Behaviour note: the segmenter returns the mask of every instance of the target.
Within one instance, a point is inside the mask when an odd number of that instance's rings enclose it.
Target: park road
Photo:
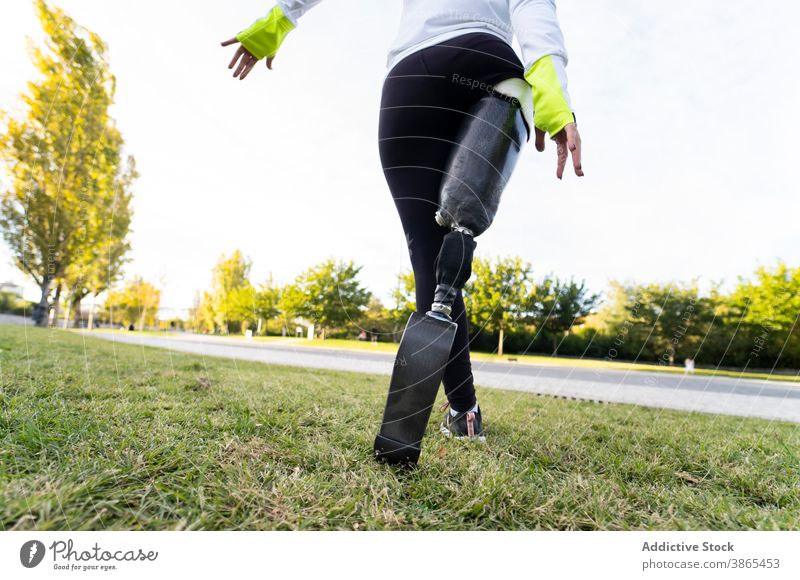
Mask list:
[[[691,376],[679,374],[584,368],[509,362],[493,362],[473,360],[473,371],[476,384],[480,386],[595,401],[633,404],[651,407],[781,420],[800,423],[800,386],[780,382],[712,376]],[[295,343],[283,341],[273,343],[234,338],[173,333],[162,337],[136,333],[84,332],[85,335],[117,342],[163,348],[185,353],[319,369],[332,369],[386,375],[391,373],[394,357],[392,353],[306,346],[301,339]]]

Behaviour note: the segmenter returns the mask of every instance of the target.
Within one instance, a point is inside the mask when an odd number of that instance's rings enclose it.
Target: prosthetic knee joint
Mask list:
[[[462,127],[447,166],[440,190],[440,205],[435,217],[437,223],[452,230],[445,237],[436,262],[437,286],[429,315],[449,320],[455,298],[470,277],[473,253],[477,243],[473,239],[488,229],[495,217],[503,190],[516,164],[519,153],[533,126],[532,117],[530,87],[523,79],[510,79],[498,84],[492,94],[483,98],[468,112],[468,116]]]

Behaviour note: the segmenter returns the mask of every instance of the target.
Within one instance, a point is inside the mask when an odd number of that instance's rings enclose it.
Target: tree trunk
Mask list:
[[[62,284],[58,284],[54,298],[54,303],[52,317],[52,322],[53,326],[57,325],[60,308],[60,299],[62,288]]]
[[[49,276],[45,275],[42,280],[42,285],[40,286],[41,292],[41,297],[39,303],[33,308],[32,317],[33,321],[36,326],[45,326],[47,318],[48,308],[48,300],[50,292],[52,280]]]
[[[69,328],[69,324],[71,311],[72,303],[71,299],[66,300],[67,308],[64,319],[63,325],[63,329],[67,329]]]
[[[504,332],[504,325],[502,324],[501,323],[499,331],[498,352],[498,356],[502,357],[503,355]]]
[[[88,319],[88,328],[91,332],[94,326],[94,315],[96,295],[92,294],[92,303]]]
[[[78,294],[75,298],[73,302],[72,306],[74,310],[74,328],[80,328],[82,319],[81,310],[81,306],[83,297]]]
[[[553,337],[553,356],[557,356],[558,346],[558,337],[554,332]]]

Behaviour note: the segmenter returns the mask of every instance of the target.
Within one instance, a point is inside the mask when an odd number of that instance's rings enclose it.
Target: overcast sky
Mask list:
[[[133,260],[127,274],[140,274],[163,287],[162,306],[189,307],[195,290],[209,287],[211,268],[220,255],[239,248],[253,260],[253,279],[257,282],[272,272],[278,281],[289,281],[304,268],[331,256],[361,263],[363,283],[385,298],[397,271],[409,265],[402,230],[380,168],[377,145],[377,120],[386,53],[397,28],[402,3],[398,0],[326,0],[307,14],[286,41],[271,73],[261,64],[244,82],[232,79],[226,67],[232,52],[218,45],[270,9],[264,0],[158,0],[62,0],[57,4],[108,42],[112,70],[119,84],[113,113],[142,174],[134,189]],[[609,280],[667,281],[692,279],[735,281],[737,276],[780,259],[800,266],[800,249],[796,130],[799,113],[797,3],[780,1],[706,0],[659,2],[561,0],[557,6],[569,53],[570,91],[583,138],[585,178],[556,180],[553,148],[541,155],[529,146],[508,188],[494,226],[477,241],[482,256],[519,255],[532,262],[537,273],[577,277],[602,291]],[[18,95],[34,73],[26,52],[26,36],[38,40],[41,34],[30,1],[4,0],[0,22],[0,108],[18,107]],[[0,278],[24,282],[4,247],[0,256]],[[38,298],[32,283],[25,295]]]

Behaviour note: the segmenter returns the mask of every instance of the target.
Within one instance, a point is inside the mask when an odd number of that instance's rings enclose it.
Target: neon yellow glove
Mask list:
[[[525,74],[525,78],[532,87],[534,110],[534,121],[535,127],[549,134],[551,138],[562,130],[567,124],[576,122],[564,89],[551,56],[547,55],[537,60]]]
[[[237,35],[236,39],[257,59],[270,58],[274,57],[287,35],[295,26],[285,15],[280,6],[276,5],[265,18],[259,19],[248,28]]]

